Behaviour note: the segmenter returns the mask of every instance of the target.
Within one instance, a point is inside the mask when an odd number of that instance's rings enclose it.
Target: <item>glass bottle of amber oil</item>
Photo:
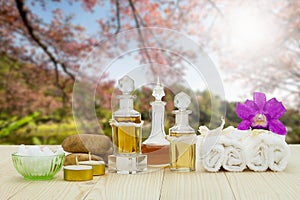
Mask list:
[[[147,170],[147,156],[142,154],[141,153],[142,129],[143,122],[141,119],[141,114],[133,109],[133,104],[134,96],[131,95],[131,93],[134,89],[134,82],[129,76],[125,76],[118,81],[119,87],[123,94],[118,96],[119,102],[119,109],[112,114],[112,119],[110,120],[110,124],[112,128],[112,135],[114,154],[108,157],[108,168],[109,172],[112,172],[124,174],[133,174]]]
[[[170,142],[170,171],[179,171],[184,172],[195,171],[196,149],[196,143],[197,139],[196,134],[193,128],[189,126],[188,115],[192,112],[189,110],[187,108],[191,102],[191,98],[184,92],[181,92],[176,95],[174,101],[174,105],[179,109],[172,112],[176,115],[175,120],[175,125],[169,129],[169,134],[167,138]]]
[[[153,167],[163,167],[168,166],[170,162],[169,159],[169,141],[165,140],[166,135],[164,129],[165,102],[164,103],[161,99],[165,94],[162,86],[158,78],[156,86],[154,87],[152,95],[155,97],[155,101],[151,102],[152,110],[152,125],[150,134],[148,138],[143,142],[142,147],[142,152],[147,155],[148,159],[148,166]]]

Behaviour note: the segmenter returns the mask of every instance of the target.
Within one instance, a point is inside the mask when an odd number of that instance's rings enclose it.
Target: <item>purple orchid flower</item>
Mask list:
[[[246,100],[245,104],[238,103],[236,107],[236,112],[239,118],[243,120],[238,126],[238,129],[243,130],[248,130],[249,128],[258,129],[264,129],[269,130],[280,135],[286,135],[286,129],[284,125],[278,120],[286,111],[286,110],[282,103],[273,98],[267,101],[266,102],[266,97],[264,93],[258,92],[254,92],[253,96],[253,100]]]

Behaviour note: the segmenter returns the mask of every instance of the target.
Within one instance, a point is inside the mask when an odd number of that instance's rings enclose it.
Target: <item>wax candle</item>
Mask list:
[[[93,178],[93,170],[91,166],[81,165],[71,165],[67,166],[64,166],[64,180],[71,181],[85,181],[92,180]]]
[[[81,161],[80,160],[79,165],[91,166],[93,169],[93,175],[97,176],[102,175],[106,174],[105,173],[105,162],[101,161],[96,161],[90,160],[92,161]]]
[[[97,176],[102,175],[106,174],[105,173],[105,162],[103,161],[97,161],[91,160],[91,155],[89,152],[89,160],[87,161],[81,161],[77,163],[80,165],[92,166],[93,170],[93,175]]]
[[[78,159],[76,156],[76,165],[74,165],[64,166],[64,180],[71,181],[85,181],[92,180],[93,178],[93,170],[92,166],[83,165],[79,165]]]

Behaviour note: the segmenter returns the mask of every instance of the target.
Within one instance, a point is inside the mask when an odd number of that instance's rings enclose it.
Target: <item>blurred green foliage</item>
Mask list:
[[[5,144],[60,144],[68,136],[77,133],[76,126],[71,113],[62,110],[58,110],[52,114],[54,115],[42,116],[38,113],[34,113],[24,117],[11,117],[8,121],[0,120],[0,143]],[[192,114],[190,117],[191,126],[197,131],[199,125],[205,125],[209,127],[212,113],[211,108],[211,94],[207,91],[203,92],[196,92],[198,102],[190,105],[190,110],[195,110],[195,106],[199,106],[200,119],[194,120],[196,117]],[[150,102],[154,100],[150,91],[147,90],[135,91],[136,98],[135,109],[141,112],[142,117],[145,122],[143,128],[143,139],[147,138],[151,130],[151,109]],[[289,108],[281,120],[288,128],[287,143],[300,143],[300,112]],[[236,127],[241,120],[237,116],[235,112],[236,103],[232,102],[224,102],[218,99],[218,109],[224,109],[224,104],[226,107],[226,122],[225,126],[232,126]],[[112,111],[109,109],[103,108],[100,106],[96,106],[95,109],[101,127],[104,133],[105,134],[111,137],[111,128],[108,121],[111,119]],[[174,116],[171,112],[174,108],[172,100],[173,100],[174,96],[170,91],[166,91],[166,95],[163,100],[171,104],[166,106],[165,132],[168,133],[169,128],[174,125]]]
[[[72,118],[68,118],[70,119],[65,119],[59,122],[50,121],[46,122],[42,122],[37,119],[27,124],[12,132],[8,135],[0,140],[3,144],[35,144],[39,145],[44,144],[61,144],[62,142],[67,136],[72,135],[77,133],[76,129],[75,124]]]
[[[34,113],[28,116],[22,117],[21,119],[17,119],[16,117],[13,118],[9,121],[0,121],[0,138],[2,138],[9,135],[11,133],[15,131],[32,122],[34,122],[34,119],[39,116],[39,113],[37,112]]]
[[[299,144],[300,142],[300,111],[295,110],[291,109],[288,109],[287,111],[281,119],[280,119],[287,128],[287,137],[286,139],[288,143],[292,143]]]

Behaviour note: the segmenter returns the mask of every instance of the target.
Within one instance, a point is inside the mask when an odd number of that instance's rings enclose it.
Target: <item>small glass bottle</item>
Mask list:
[[[169,129],[169,134],[167,138],[170,142],[170,171],[181,171],[186,172],[191,171],[195,171],[196,149],[196,143],[197,139],[195,131],[192,127],[189,126],[188,115],[192,112],[186,109],[191,102],[191,98],[184,92],[180,92],[180,93],[176,95],[174,101],[174,105],[179,109],[172,112],[176,115],[175,121],[175,125]]]
[[[161,99],[165,94],[162,86],[158,77],[157,84],[154,89],[152,94],[155,98],[155,102],[151,102],[152,110],[152,125],[151,132],[148,138],[143,142],[142,149],[143,154],[146,154],[148,158],[148,166],[159,167],[163,167],[169,165],[170,160],[169,159],[169,142],[165,139],[166,135],[164,129],[164,125],[165,103]]]
[[[119,105],[119,109],[112,114],[112,120],[110,120],[110,124],[112,127],[112,135],[114,154],[108,157],[108,166],[109,172],[115,172],[125,174],[131,174],[136,173],[147,170],[147,156],[141,154],[142,128],[143,122],[141,119],[141,114],[133,109],[133,102],[134,96],[131,95],[131,93],[134,89],[134,82],[129,76],[125,76],[119,80],[119,87],[123,94],[118,96],[120,101]]]

